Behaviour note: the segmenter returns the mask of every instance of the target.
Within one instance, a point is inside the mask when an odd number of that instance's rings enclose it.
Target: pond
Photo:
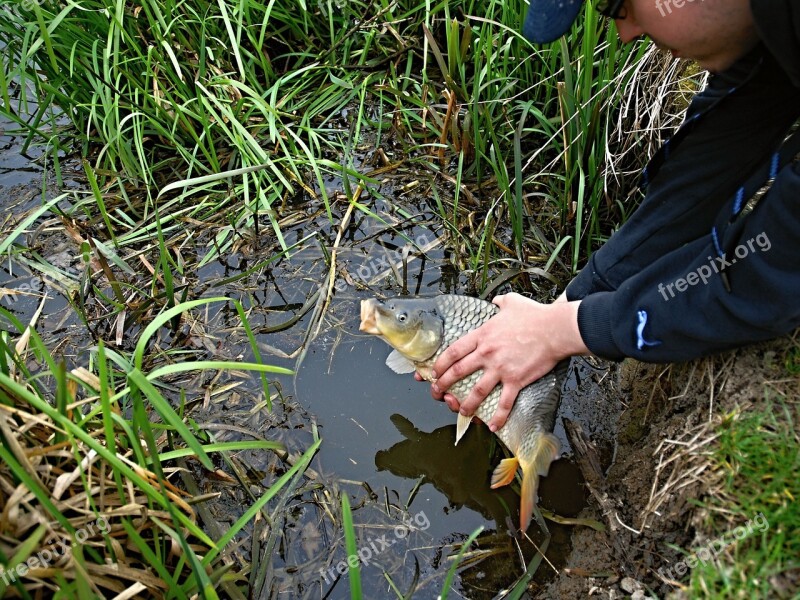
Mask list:
[[[455,416],[442,404],[431,400],[428,385],[394,373],[383,363],[391,350],[384,342],[358,331],[360,300],[374,296],[423,295],[470,292],[467,278],[453,267],[434,211],[423,194],[404,192],[410,172],[397,170],[382,180],[379,194],[371,195],[370,208],[383,222],[357,212],[350,217],[348,200],[335,192],[343,183],[331,178],[332,221],[311,198],[295,202],[281,231],[292,250],[271,261],[277,246],[267,233],[243,235],[240,244],[195,271],[188,267],[182,280],[190,298],[226,296],[242,302],[265,363],[295,369],[295,376],[270,376],[273,407],[269,409],[257,376],[234,372],[218,378],[206,374],[174,381],[169,397],[179,400],[178,387],[186,390],[188,416],[215,440],[264,439],[282,441],[290,455],[302,453],[312,442],[316,430],[323,443],[304,479],[287,496],[268,505],[275,519],[270,525],[257,520],[238,539],[230,555],[258,598],[350,598],[339,495],[348,494],[352,505],[365,598],[389,598],[414,588],[414,598],[437,598],[460,545],[480,526],[484,529],[461,562],[453,587],[457,597],[493,598],[522,575],[545,537],[534,523],[529,530],[530,540],[521,541],[509,534],[509,524],[515,522],[520,498],[510,486],[497,491],[489,490],[489,475],[504,453],[493,435],[484,426],[473,426],[455,448]],[[43,306],[36,328],[49,347],[73,365],[84,364],[95,339],[58,286],[38,269],[44,264],[80,280],[81,253],[61,222],[49,213],[37,221],[22,241],[29,250],[0,269],[0,287],[8,290],[2,304],[25,323]],[[193,472],[198,490],[210,496],[204,518],[205,531],[223,530],[243,514],[258,492],[285,471],[287,456],[244,450],[213,474],[195,464]],[[616,408],[608,404],[606,393],[607,366],[575,360],[565,387],[559,414],[584,422],[610,461]],[[216,305],[199,312],[177,337],[165,334],[161,341],[221,359],[250,361],[255,359],[230,307]],[[5,210],[15,224],[41,204],[43,167],[19,155],[19,140],[5,134],[0,140],[0,185]],[[540,485],[540,506],[562,517],[577,517],[588,501],[559,418],[555,432],[562,445],[562,453]],[[534,589],[551,578],[572,550],[569,537],[574,526],[548,521],[551,536],[545,559],[534,576]],[[323,314],[315,313],[319,291],[328,273],[332,253],[337,257],[332,297]],[[98,325],[96,331],[112,347],[130,348],[137,328],[116,332]],[[181,247],[182,255],[202,257],[207,248],[201,237]],[[402,259],[404,247],[410,249],[404,286]],[[349,223],[337,240],[340,222]]]

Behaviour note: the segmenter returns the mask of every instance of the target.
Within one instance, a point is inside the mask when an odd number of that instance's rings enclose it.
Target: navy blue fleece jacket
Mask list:
[[[694,98],[682,128],[651,161],[645,172],[646,199],[623,227],[595,254],[566,290],[568,300],[582,299],[577,320],[584,342],[594,354],[614,360],[627,356],[650,362],[685,360],[785,334],[800,326],[800,162],[784,158],[779,164],[776,153],[800,117],[800,3],[792,0],[750,0],[762,44],[723,73],[711,76],[708,86]],[[774,177],[771,187],[755,204],[741,187],[761,182],[754,174],[760,170]]]

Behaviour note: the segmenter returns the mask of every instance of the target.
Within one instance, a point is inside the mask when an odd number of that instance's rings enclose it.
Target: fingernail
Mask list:
[[[459,412],[460,412],[460,414],[464,416],[468,416],[468,412],[465,409],[461,408]]]
[[[440,394],[440,390],[438,385],[434,383],[432,386],[433,391],[438,394],[439,392]]]
[[[495,424],[491,424],[489,427],[490,431],[494,433],[495,432],[496,432],[498,428],[497,427]]]
[[[431,372],[431,376],[433,380],[438,379],[438,378],[437,374],[435,370],[432,370]]]

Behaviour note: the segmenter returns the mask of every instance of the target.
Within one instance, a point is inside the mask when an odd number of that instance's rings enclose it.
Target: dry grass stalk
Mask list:
[[[164,534],[164,526],[177,530],[182,528],[167,511],[158,508],[129,480],[123,479],[121,486],[115,479],[115,468],[80,440],[72,437],[59,441],[66,433],[46,415],[39,413],[23,399],[3,388],[6,403],[0,403],[0,432],[5,446],[13,455],[23,472],[18,472],[6,461],[0,462],[0,552],[11,560],[0,574],[0,586],[7,587],[4,597],[22,597],[20,586],[34,597],[48,597],[59,589],[59,579],[70,581],[83,577],[98,597],[141,598],[161,598],[169,588],[122,524],[125,520],[154,553],[160,545],[163,565],[172,573],[183,553],[181,546]],[[194,511],[183,498],[186,494],[154,473],[134,463],[134,453],[130,449],[116,456],[172,500],[175,511],[182,511],[190,521],[196,522]],[[100,419],[86,420],[83,428],[96,439],[104,439],[103,423]],[[207,550],[203,543],[183,532],[199,555]],[[86,370],[76,370],[74,374],[85,381]],[[124,447],[118,438],[118,448]]]

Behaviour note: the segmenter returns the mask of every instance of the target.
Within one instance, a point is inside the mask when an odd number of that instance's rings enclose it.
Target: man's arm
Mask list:
[[[800,326],[800,273],[797,248],[800,237],[800,163],[778,175],[772,189],[746,221],[732,256],[717,257],[710,234],[674,250],[623,282],[617,290],[592,292],[581,300],[569,300],[564,293],[552,305],[543,305],[514,294],[496,298],[501,313],[457,342],[437,360],[433,370],[441,375],[432,389],[433,398],[444,399],[452,409],[471,415],[495,384],[502,383],[504,387],[500,406],[489,424],[495,430],[503,425],[519,390],[548,372],[558,361],[567,356],[592,353],[612,360],[630,356],[646,362],[669,362],[692,359],[734,347],[777,337]],[[457,380],[478,369],[484,369],[484,376],[459,408],[457,400],[444,392]],[[719,271],[725,264],[730,291]]]
[[[800,325],[800,261],[798,257],[798,242],[800,238],[800,163],[782,170],[767,194],[745,220],[739,236],[724,258],[718,256],[710,234],[663,257],[648,268],[621,284],[617,290],[592,294],[583,299],[579,315],[580,331],[590,350],[602,357],[614,359],[629,356],[648,362],[667,362],[687,360],[747,344],[774,338],[789,332]],[[724,266],[725,278],[720,274]]]

